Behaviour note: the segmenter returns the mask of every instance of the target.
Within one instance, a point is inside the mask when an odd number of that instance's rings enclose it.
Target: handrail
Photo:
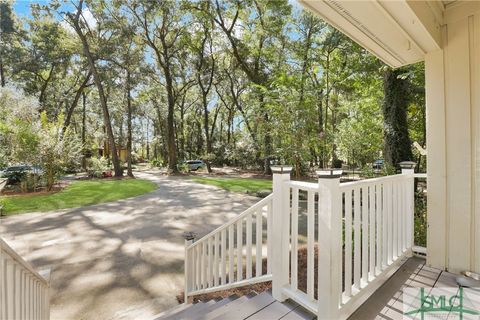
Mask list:
[[[37,271],[8,245],[4,240],[0,238],[0,275],[1,291],[5,294],[0,294],[0,319],[37,319],[46,320],[50,318],[50,308],[49,281]]]
[[[203,242],[209,238],[222,231],[223,230],[227,229],[229,226],[234,224],[245,217],[253,211],[254,211],[260,207],[264,207],[267,203],[273,199],[273,192],[266,197],[261,200],[250,207],[237,216],[233,218],[224,224],[207,234],[201,238],[185,248],[189,250]]]
[[[184,297],[186,302],[189,296],[237,287],[271,280],[271,246],[273,242],[269,240],[271,236],[271,231],[273,194],[272,193],[237,216],[192,244],[192,239],[185,239],[185,286]],[[265,260],[265,248],[266,254],[267,272],[263,268]]]
[[[13,259],[18,263],[21,265],[33,275],[40,281],[47,286],[49,285],[48,281],[42,276],[26,261],[11,248],[4,240],[0,238],[0,251],[4,251]]]
[[[427,173],[415,173],[414,176],[416,178],[427,178]]]
[[[396,175],[391,175],[374,178],[350,182],[341,183],[340,186],[341,189],[356,187],[364,185],[369,185],[382,182],[394,180],[401,179],[405,178],[407,176],[404,174],[394,174]]]
[[[287,187],[295,188],[307,191],[313,191],[318,192],[319,186],[318,188],[318,183],[314,183],[302,181],[289,181],[285,183]]]

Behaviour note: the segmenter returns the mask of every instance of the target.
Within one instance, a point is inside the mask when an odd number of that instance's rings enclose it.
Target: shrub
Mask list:
[[[39,162],[43,168],[48,190],[51,190],[59,175],[69,169],[80,167],[81,154],[83,149],[82,143],[70,128],[63,129],[64,118],[62,113],[55,122],[48,122],[46,112],[41,112],[41,128],[39,134],[39,147],[38,154]]]
[[[94,177],[99,178],[103,177],[103,173],[109,170],[108,161],[103,157],[99,158],[93,157],[87,160],[87,172],[90,177]]]

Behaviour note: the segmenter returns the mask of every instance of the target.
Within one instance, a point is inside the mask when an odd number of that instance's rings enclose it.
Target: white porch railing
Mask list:
[[[185,301],[190,296],[242,286],[271,280],[270,261],[271,252],[270,248],[272,244],[271,235],[272,194],[266,197],[227,223],[208,234],[196,242],[186,240],[185,267]],[[263,268],[265,258],[267,261],[267,268]]]
[[[404,257],[411,256],[413,243],[414,181],[413,170],[403,170],[402,174],[341,184],[339,177],[320,177],[317,183],[290,181],[290,171],[285,168],[273,175],[273,194],[262,200],[233,220],[193,244],[187,244],[186,257],[186,296],[210,292],[272,279],[272,295],[280,301],[290,298],[316,314],[319,319],[346,319],[400,266]],[[256,241],[256,258],[256,274],[252,273],[252,220],[256,221],[256,236],[262,239]],[[307,267],[299,273],[298,250],[303,241],[306,247]],[[269,269],[264,274],[261,268],[264,252],[262,248],[266,243]],[[306,287],[299,288],[299,276],[306,280]],[[243,224],[246,228],[245,247],[243,240]],[[263,226],[267,226],[266,239]],[[241,274],[244,266],[247,275]]]
[[[28,263],[24,260],[0,238],[0,319],[37,319],[41,320],[50,318],[49,301],[49,282],[43,277]]]

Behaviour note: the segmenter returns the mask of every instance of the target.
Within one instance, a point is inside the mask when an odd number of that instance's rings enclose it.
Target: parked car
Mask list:
[[[204,168],[207,165],[201,160],[190,160],[186,161],[187,166],[188,164],[189,171],[196,171],[196,170]]]
[[[40,167],[36,166],[28,165],[18,165],[16,166],[12,166],[8,167],[2,172],[1,177],[9,179],[8,180],[8,184],[14,184],[19,183],[26,174],[29,173],[36,175],[41,176],[43,175],[43,171]]]
[[[377,170],[383,169],[385,164],[385,160],[383,159],[378,159],[373,162],[372,167],[374,169],[379,169]]]

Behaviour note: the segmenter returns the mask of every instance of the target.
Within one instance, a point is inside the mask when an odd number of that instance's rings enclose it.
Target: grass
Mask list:
[[[158,187],[154,183],[147,180],[137,179],[126,179],[124,180],[108,180],[86,181],[74,181],[63,190],[57,193],[38,195],[29,195],[9,196],[3,197],[1,201],[4,206],[3,210],[3,214],[10,215],[29,212],[42,212],[60,209],[80,207],[90,205],[108,202],[140,195],[154,190]]]
[[[216,186],[231,192],[247,193],[251,194],[263,190],[272,190],[272,181],[270,180],[250,178],[211,177],[196,177],[191,180],[196,182],[211,185]]]

